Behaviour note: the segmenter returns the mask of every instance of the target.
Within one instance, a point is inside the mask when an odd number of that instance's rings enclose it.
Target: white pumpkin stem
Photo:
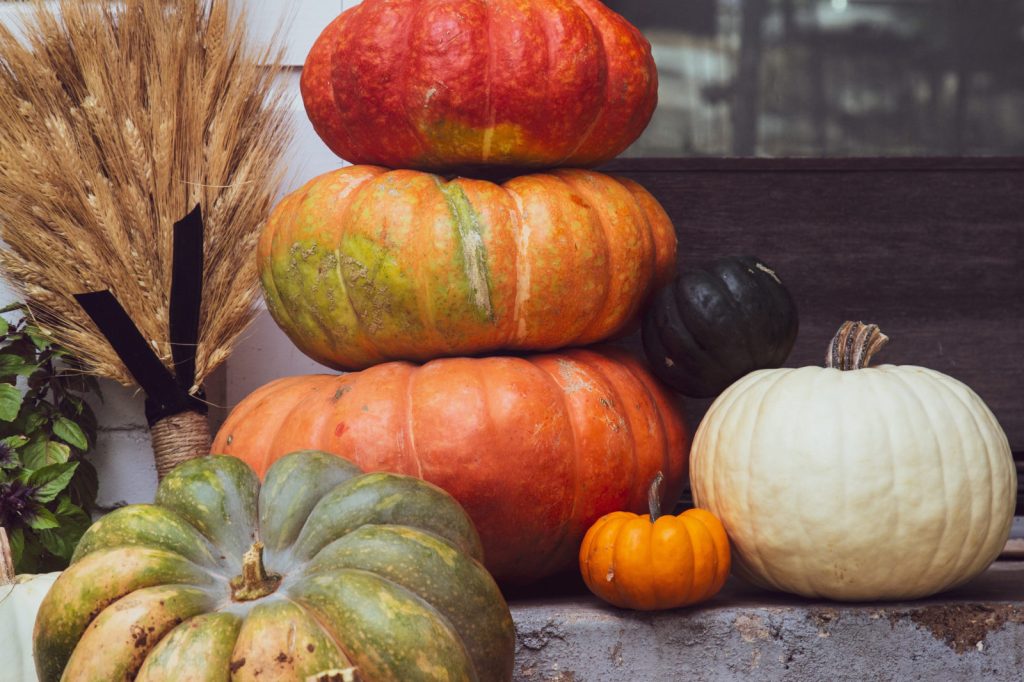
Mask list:
[[[648,498],[649,510],[652,524],[662,515],[660,495],[662,482],[664,477],[663,473],[659,470],[650,484]]]
[[[835,368],[843,371],[867,368],[873,357],[889,340],[887,336],[882,333],[877,325],[851,321],[846,321],[841,326],[831,342],[826,358],[825,366],[829,368]]]
[[[6,531],[3,527],[0,527],[0,586],[10,585],[16,583],[16,578],[15,569],[13,563],[13,556]]]

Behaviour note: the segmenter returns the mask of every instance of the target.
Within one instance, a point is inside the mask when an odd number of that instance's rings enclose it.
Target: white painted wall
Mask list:
[[[259,35],[270,36],[281,21],[290,21],[279,9],[264,11],[266,7],[298,4],[298,18],[291,21],[288,38],[289,49],[287,60],[292,69],[287,78],[287,85],[292,95],[291,105],[295,135],[288,160],[289,180],[284,193],[296,189],[312,178],[346,164],[329,150],[316,134],[306,116],[299,91],[301,67],[310,48],[319,34],[342,10],[358,4],[359,0],[305,0],[291,4],[285,0],[247,0],[250,4],[259,6],[250,16]],[[299,352],[265,311],[256,320],[227,363],[227,401],[229,409],[258,387],[276,378],[290,375],[330,371]]]
[[[300,70],[310,47],[323,28],[345,8],[356,4],[359,0],[244,0],[249,19],[258,38],[266,38],[284,28],[288,47],[286,61],[291,68],[284,78],[292,95],[291,108],[296,136],[288,154],[289,180],[286,191],[295,189],[314,176],[338,167],[343,164],[318,138],[306,118],[298,88]],[[152,501],[157,483],[141,394],[109,382],[102,382],[103,401],[94,401],[100,426],[97,448],[91,456],[99,471],[100,487],[98,502],[103,508],[128,503]],[[245,336],[226,368],[228,406],[234,405],[255,388],[276,377],[326,370],[298,352],[264,311]],[[19,10],[10,3],[0,0],[0,22],[7,26],[15,25]],[[0,283],[0,305],[14,299],[13,294]]]

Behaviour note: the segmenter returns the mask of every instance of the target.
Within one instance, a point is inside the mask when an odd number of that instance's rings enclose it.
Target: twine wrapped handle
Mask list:
[[[205,414],[190,410],[160,419],[150,427],[150,431],[158,478],[162,480],[174,467],[188,460],[208,454],[211,446],[211,438],[208,421]]]

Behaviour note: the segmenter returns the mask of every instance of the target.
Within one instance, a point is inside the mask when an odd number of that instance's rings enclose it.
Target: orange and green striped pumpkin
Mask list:
[[[319,362],[337,369],[360,369],[389,360],[422,361],[438,357],[491,353],[498,350],[542,350],[594,343],[628,330],[652,289],[670,280],[675,268],[676,236],[669,218],[653,196],[635,182],[590,171],[562,170],[517,177],[502,184],[465,178],[451,179],[415,171],[354,165],[320,176],[284,199],[274,210],[258,244],[258,265],[268,308],[276,321],[300,350]]]
[[[175,681],[252,680],[270,679],[303,682],[325,673],[355,669],[357,679],[383,682],[511,680],[514,639],[512,620],[498,588],[482,566],[479,538],[464,511],[445,492],[420,480],[391,474],[365,474],[343,459],[323,453],[301,452],[284,457],[268,472],[262,488],[254,472],[240,460],[220,455],[192,460],[173,470],[160,484],[155,504],[124,507],[100,519],[82,538],[69,569],[61,574],[41,605],[34,631],[34,657],[41,682]]]

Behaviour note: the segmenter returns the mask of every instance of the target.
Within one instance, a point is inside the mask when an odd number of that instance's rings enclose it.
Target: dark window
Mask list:
[[[639,27],[651,41],[661,78],[659,107],[647,132],[626,154],[633,156],[865,156],[1024,155],[1024,0],[606,0],[607,4]]]

